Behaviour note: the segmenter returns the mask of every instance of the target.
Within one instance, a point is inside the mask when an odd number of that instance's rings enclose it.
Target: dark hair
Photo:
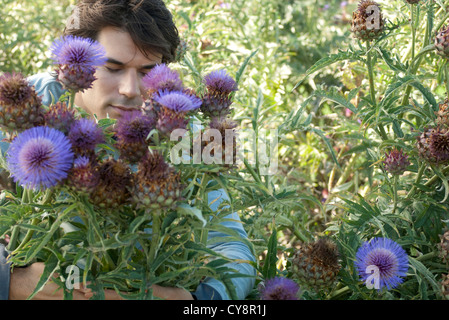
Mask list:
[[[70,18],[64,30],[64,35],[73,35],[97,40],[98,33],[105,27],[116,27],[129,33],[133,41],[143,54],[147,55],[150,50],[162,54],[162,63],[168,63],[174,61],[176,49],[180,42],[178,31],[173,21],[172,15],[162,0],[80,0],[72,16],[72,19],[76,19],[76,27],[69,26]],[[74,13],[77,17],[73,17]]]

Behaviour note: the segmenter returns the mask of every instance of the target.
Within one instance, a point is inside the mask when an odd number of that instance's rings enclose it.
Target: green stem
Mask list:
[[[439,176],[437,175],[435,175],[425,183],[424,186],[428,186],[427,187],[431,185],[436,182],[439,178]],[[443,174],[448,172],[449,170],[449,166],[447,166],[443,168],[442,171]]]
[[[374,80],[373,67],[371,50],[369,45],[369,41],[366,42],[367,56],[367,64],[369,79],[370,95],[374,106],[377,110],[377,104],[375,92]],[[378,130],[379,134],[383,140],[388,140],[388,137],[383,126],[382,125],[378,125]]]
[[[412,60],[414,59],[415,55],[415,45],[416,31],[414,17],[414,7],[412,4],[410,7],[411,21],[412,39]]]
[[[397,206],[397,187],[398,175],[394,175],[393,180],[393,209],[392,213],[394,214],[396,210]]]
[[[370,93],[372,101],[375,106],[377,105],[375,94],[374,79],[372,61],[371,50],[369,47],[369,43],[368,40],[366,44],[367,46],[367,66],[369,75]]]
[[[430,32],[429,17],[426,22],[425,37],[424,35],[423,47],[419,53],[414,57],[410,63],[409,68],[407,71],[407,74],[412,74],[412,75],[416,74],[417,71],[425,54],[429,52],[434,50],[434,45],[430,46],[429,43],[429,36]],[[406,91],[402,101],[401,105],[405,105],[408,104],[409,97],[413,86],[407,85]]]
[[[9,245],[8,243],[7,249],[8,251],[12,251],[16,250],[17,245],[19,238],[20,233],[20,229],[16,224],[13,228],[10,238]],[[21,205],[29,204],[32,198],[32,191],[24,188],[22,191]]]
[[[406,199],[408,199],[415,193],[416,189],[416,183],[417,185],[420,181],[424,171],[426,167],[426,164],[424,163],[422,163],[419,168],[415,182],[415,183],[412,187],[408,194],[407,193]]]
[[[71,91],[70,93],[69,106],[69,110],[72,110],[74,107],[75,98],[76,94],[76,91]]]
[[[337,298],[337,297],[346,293],[350,291],[350,288],[347,286],[344,287],[333,292],[328,298],[329,300]]]
[[[19,231],[20,231],[18,226],[16,224],[13,228],[10,238],[9,245],[8,243],[7,250],[9,251],[14,251],[17,245],[19,235]]]
[[[449,65],[446,60],[445,63],[444,68],[445,74],[445,78],[446,94],[449,99]]]
[[[34,230],[30,229],[31,230],[28,230],[24,238],[18,247],[14,249],[13,254],[22,249],[31,239],[34,233]],[[31,225],[35,226],[39,223],[40,219],[39,218],[35,218],[33,219],[32,220]]]
[[[336,184],[333,188],[334,188],[342,184],[346,181],[350,174],[350,173],[354,172],[353,167],[354,164],[357,159],[357,154],[355,153],[353,153],[350,159],[346,165],[345,168],[345,170],[338,180]],[[329,192],[331,191],[330,189]]]
[[[431,252],[429,253],[428,253],[416,258],[416,260],[421,262],[422,261],[430,259],[435,257],[439,254],[435,252]]]
[[[34,229],[29,229],[26,234],[24,238],[21,242],[19,246],[15,248],[13,254],[22,249],[31,239],[34,233]],[[51,199],[52,196],[54,192],[53,189],[48,189],[44,195],[40,204],[43,205],[47,204]],[[27,195],[28,201],[32,201],[32,190],[24,190],[24,194],[25,193],[29,194]],[[33,218],[31,224],[31,225],[35,226],[39,223],[40,219],[38,218]]]
[[[149,264],[150,268],[155,259],[157,255],[159,244],[160,239],[161,225],[160,216],[161,212],[158,210],[153,210],[152,215],[152,231],[151,244],[149,254]]]
[[[297,238],[306,243],[308,243],[310,241],[299,229],[294,226],[293,225],[290,229]]]

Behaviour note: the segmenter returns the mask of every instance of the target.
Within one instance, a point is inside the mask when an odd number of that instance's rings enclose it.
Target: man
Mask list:
[[[81,0],[77,7],[77,27],[65,29],[65,34],[87,37],[98,41],[106,49],[107,61],[105,65],[98,68],[95,74],[97,79],[93,84],[92,88],[76,94],[75,104],[98,118],[104,118],[108,115],[113,118],[118,117],[120,113],[139,108],[147,96],[141,80],[149,70],[159,63],[168,63],[174,61],[176,48],[179,43],[178,33],[170,13],[161,0]],[[31,294],[44,269],[43,263],[36,263],[24,268],[15,268],[9,277],[9,268],[5,268],[5,254],[4,246],[0,244],[0,299],[6,297],[5,288],[9,280],[9,299],[25,299]],[[200,284],[195,292],[191,293],[183,289],[162,287],[157,285],[153,286],[153,295],[165,299],[229,299],[224,285],[215,279],[208,279]],[[64,91],[60,83],[48,73],[31,76],[29,80],[46,105],[50,104],[53,96],[57,99]],[[233,279],[239,299],[244,299],[254,286],[255,269],[247,263],[232,263],[231,267],[248,276]],[[249,261],[255,259],[249,248],[241,242],[214,243],[212,249],[230,258]],[[36,295],[36,299],[62,299],[62,293],[55,284],[50,283]],[[208,195],[210,206],[214,212],[227,196],[222,189]],[[226,226],[235,230],[243,237],[247,237],[237,214],[229,215],[234,221],[225,223]],[[87,287],[74,291],[74,299],[87,299],[93,295]],[[106,299],[120,299],[113,290],[106,290]],[[226,236],[224,234],[210,233],[209,238]]]

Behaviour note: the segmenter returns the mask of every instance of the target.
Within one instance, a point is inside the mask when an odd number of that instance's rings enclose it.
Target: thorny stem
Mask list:
[[[397,206],[397,188],[398,182],[397,184],[398,179],[398,175],[394,175],[393,180],[393,209],[392,213],[394,214],[396,210]]]
[[[373,68],[372,61],[371,50],[369,46],[369,41],[366,42],[367,56],[367,65],[369,77],[369,81],[370,93],[371,99],[375,108],[377,108],[377,104],[376,100],[375,91],[374,81]],[[379,133],[383,140],[388,140],[388,137],[383,126],[379,125],[378,126]]]
[[[412,4],[410,8],[411,21],[412,39],[412,60],[414,60],[415,54],[416,31],[415,22],[414,7]],[[419,9],[417,13],[418,13],[417,20],[419,20]]]
[[[14,253],[22,249],[31,239],[34,233],[34,229],[29,229],[24,238],[18,247],[14,249]],[[43,196],[42,200],[40,204],[43,205],[47,204],[51,198],[54,192],[52,189],[48,189]],[[30,224],[34,226],[38,224],[40,220],[39,218],[34,218]],[[32,195],[32,191],[27,189],[28,190],[24,190],[24,192],[28,193],[28,200],[31,200]]]
[[[335,291],[330,295],[329,296],[328,298],[329,300],[334,299],[341,295],[345,294],[346,292],[350,291],[350,288],[347,286],[344,287]]]
[[[406,73],[414,75],[416,73],[419,66],[423,58],[424,54],[434,49],[429,46],[428,47],[429,37],[429,23],[427,19],[426,24],[425,35],[423,43],[423,47],[419,53],[415,56],[413,57],[412,55],[412,60],[409,66],[409,71],[408,69]],[[407,85],[406,91],[402,101],[401,105],[407,105],[412,88],[412,86],[411,85]],[[414,30],[412,27],[412,32],[414,32]],[[413,48],[413,52],[415,51],[414,47]],[[412,23],[413,25],[413,20]]]
[[[429,179],[425,184],[424,182],[424,186],[429,187],[439,179],[439,177],[438,175],[434,175],[433,177]],[[420,167],[417,178],[415,183],[418,183],[420,180],[422,175],[425,168],[426,167],[424,163]],[[415,192],[417,187],[413,186],[409,193],[406,197],[406,199],[409,199]],[[443,174],[449,172],[449,165],[448,165],[441,170]]]
[[[20,232],[20,230],[19,226],[15,225],[13,228],[8,246],[7,245],[7,250],[10,251],[16,250],[16,248]],[[28,189],[24,188],[23,190],[22,197],[21,201],[22,205],[27,204],[29,203],[32,197],[32,191]]]
[[[150,267],[153,261],[154,263],[155,257],[156,259],[159,244],[161,228],[160,217],[161,212],[158,210],[154,210],[152,213],[152,230],[151,245],[149,255],[149,265]]]
[[[299,229],[294,226],[293,225],[290,229],[297,238],[304,242],[309,242],[309,240]]]
[[[417,185],[420,181],[424,171],[426,167],[425,163],[422,163],[419,168],[415,182],[415,183],[412,187],[408,194],[407,193],[406,199],[410,198],[415,192],[416,190],[416,183]]]
[[[437,253],[435,252],[431,252],[426,254],[425,254],[419,257],[415,258],[418,261],[422,261],[433,258],[433,257],[437,256]]]
[[[444,68],[445,73],[445,77],[446,93],[447,97],[449,98],[449,65],[446,60]]]
[[[69,106],[69,110],[72,110],[74,107],[74,103],[75,99],[76,91],[72,90],[70,93]]]

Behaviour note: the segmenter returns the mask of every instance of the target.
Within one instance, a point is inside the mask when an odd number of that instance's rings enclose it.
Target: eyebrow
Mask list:
[[[117,65],[121,66],[125,66],[125,63],[122,62],[112,58],[107,58],[106,63],[116,64]],[[144,65],[139,68],[140,69],[151,69],[155,67],[157,63],[153,63],[155,64]]]

